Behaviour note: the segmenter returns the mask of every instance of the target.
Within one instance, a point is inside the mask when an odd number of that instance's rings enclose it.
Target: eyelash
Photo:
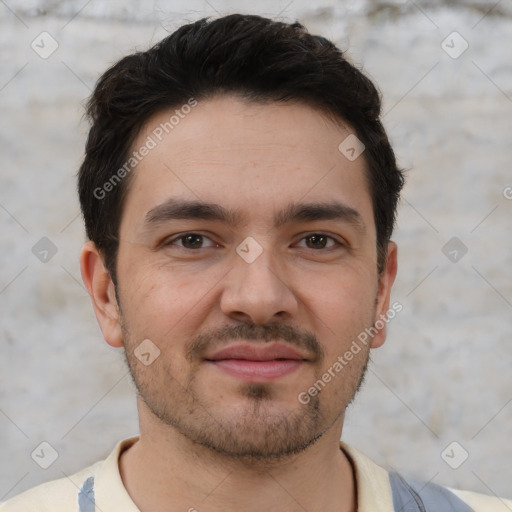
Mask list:
[[[343,247],[346,245],[334,238],[334,237],[322,232],[314,232],[302,237],[299,241],[315,236],[319,236],[324,237],[332,241],[335,245],[329,247],[318,249],[310,249],[316,251],[332,249],[336,247]],[[187,232],[174,237],[165,241],[162,245],[167,246],[174,245],[174,242],[185,239],[187,237],[192,235],[198,237],[202,237],[202,239],[207,239],[217,246],[219,245],[214,242],[207,236],[199,233],[193,232]],[[178,245],[179,248],[188,251],[197,251],[200,249],[211,248],[215,246],[205,247],[201,247],[198,249],[189,249],[182,246]]]

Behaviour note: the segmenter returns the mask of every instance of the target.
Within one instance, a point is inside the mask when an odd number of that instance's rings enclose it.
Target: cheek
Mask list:
[[[302,297],[305,302],[314,306],[320,317],[335,324],[349,324],[362,318],[366,318],[367,314],[373,309],[378,287],[376,272],[361,264],[352,263],[351,265],[342,265],[325,269],[321,272],[310,272],[297,277],[302,293]]]
[[[351,272],[346,274],[340,271],[338,275],[334,274],[318,283],[314,290],[310,292],[305,302],[314,313],[312,318],[316,325],[315,329],[319,339],[324,344],[325,358],[324,365],[329,366],[335,361],[338,356],[349,350],[353,342],[358,339],[358,335],[373,324],[377,287],[377,279],[375,275],[368,271]],[[362,353],[368,347],[364,344],[360,344]]]
[[[191,297],[174,283],[158,282],[151,282],[147,279],[140,282],[134,279],[129,292],[127,289],[128,302],[123,312],[125,317],[130,317],[130,328],[158,336],[172,332],[180,320],[184,318],[193,308]]]
[[[209,273],[203,272],[183,272],[183,269],[173,268],[160,262],[153,262],[149,264],[141,264],[133,257],[131,265],[125,265],[124,272],[124,282],[120,284],[122,310],[126,326],[132,335],[148,337],[164,342],[178,333],[183,336],[184,331],[194,332],[204,317],[205,309],[209,303],[209,293],[212,293],[221,276],[217,276],[218,272]]]

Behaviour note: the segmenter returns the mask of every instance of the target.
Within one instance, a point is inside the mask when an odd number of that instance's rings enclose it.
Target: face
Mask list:
[[[330,429],[341,427],[344,412],[362,379],[371,344],[378,346],[385,339],[382,331],[348,360],[344,356],[360,333],[371,326],[387,308],[395,267],[389,265],[380,276],[377,272],[376,234],[363,157],[350,162],[337,147],[353,130],[330,122],[321,112],[303,104],[253,103],[226,96],[200,102],[141,160],[133,174],[123,211],[117,266],[119,309],[119,330],[102,325],[105,337],[112,345],[125,345],[127,360],[139,392],[141,421],[146,417],[171,427],[195,442],[232,457],[276,458],[303,450]],[[152,117],[134,143],[134,149],[141,147],[159,124],[169,120],[171,110]]]

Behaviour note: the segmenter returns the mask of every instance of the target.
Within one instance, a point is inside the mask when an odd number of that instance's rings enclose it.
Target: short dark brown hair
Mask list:
[[[106,267],[115,283],[119,228],[123,205],[132,174],[126,166],[133,143],[143,125],[157,112],[186,105],[192,98],[196,101],[220,94],[235,94],[254,101],[297,101],[306,103],[351,126],[365,146],[364,155],[376,229],[379,273],[384,267],[387,246],[393,231],[399,194],[404,182],[403,172],[397,167],[395,156],[380,120],[381,100],[376,88],[366,76],[346,59],[343,52],[324,37],[309,34],[299,22],[291,24],[252,15],[233,14],[213,20],[203,19],[183,26],[148,50],[124,57],[101,76],[88,103],[87,114],[92,124],[87,141],[84,161],[80,167],[78,185],[80,202],[88,238],[94,242],[104,257]]]

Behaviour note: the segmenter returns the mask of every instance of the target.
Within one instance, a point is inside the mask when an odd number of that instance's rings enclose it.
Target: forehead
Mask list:
[[[301,103],[255,103],[232,96],[221,96],[199,102],[191,108],[173,108],[158,113],[146,123],[133,145],[132,152],[146,145],[152,147],[140,160],[132,176],[124,208],[123,225],[128,215],[130,222],[135,222],[160,203],[176,197],[221,204],[242,211],[246,218],[272,216],[272,212],[298,202],[340,201],[357,210],[371,223],[372,211],[370,196],[367,184],[364,158],[360,157],[351,162],[337,147],[354,131],[348,126],[334,122],[319,110]]]

